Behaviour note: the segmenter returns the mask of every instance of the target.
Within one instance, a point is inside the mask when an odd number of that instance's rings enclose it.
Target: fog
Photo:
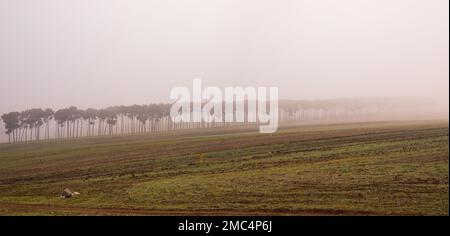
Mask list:
[[[206,86],[278,86],[280,99],[323,99],[377,97],[421,97],[432,99],[444,109],[448,106],[449,86],[449,11],[448,0],[308,0],[244,0],[183,0],[138,1],[86,0],[68,1],[0,0],[0,113],[36,107],[49,107],[56,109],[74,105],[81,108],[150,103],[168,101],[171,88],[178,86],[192,86],[193,78],[201,78]]]

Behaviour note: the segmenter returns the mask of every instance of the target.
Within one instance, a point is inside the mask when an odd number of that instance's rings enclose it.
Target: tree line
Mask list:
[[[149,105],[115,106],[102,109],[97,109],[89,108],[85,110],[73,106],[55,111],[49,108],[45,109],[39,108],[25,110],[20,112],[16,111],[3,114],[1,117],[5,127],[9,142],[20,142],[54,138],[58,139],[67,138],[75,138],[84,136],[107,135],[131,133],[142,133],[161,129],[161,123],[162,119],[168,123],[163,126],[167,128],[172,124],[168,118],[170,110],[170,104],[151,104]],[[50,123],[54,123],[55,127],[53,128],[54,134],[51,134]]]
[[[220,127],[237,124],[221,122],[205,123],[185,122],[173,123],[170,118],[170,110],[171,104],[159,104],[120,106],[113,106],[102,109],[89,108],[84,110],[73,106],[57,110],[37,108],[6,113],[1,116],[9,142],[22,142],[45,139],[65,139],[89,136],[96,136],[120,134],[138,134],[159,131],[167,131],[181,129]],[[305,100],[301,101],[285,100],[279,102],[279,116],[280,122],[310,120],[331,119],[353,117],[370,114],[388,114],[394,111],[410,107],[416,108],[430,106],[428,101],[389,99],[336,99],[332,100]]]

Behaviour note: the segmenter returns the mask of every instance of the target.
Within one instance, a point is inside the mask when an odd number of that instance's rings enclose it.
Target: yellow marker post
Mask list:
[[[203,153],[200,153],[199,156],[198,163],[203,163]]]

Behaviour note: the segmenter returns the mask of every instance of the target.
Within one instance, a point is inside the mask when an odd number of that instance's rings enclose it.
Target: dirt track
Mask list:
[[[0,209],[9,213],[19,212],[21,213],[34,212],[34,213],[42,211],[47,212],[51,212],[57,215],[59,214],[80,215],[96,215],[127,216],[208,216],[280,216],[287,215],[310,216],[323,216],[330,215],[328,216],[343,215],[376,215],[375,213],[367,212],[353,211],[331,210],[283,211],[269,212],[271,211],[244,211],[222,210],[194,210],[190,211],[184,210],[158,210],[148,209],[126,208],[89,208],[66,206],[60,206],[44,204],[28,204],[6,203],[0,203]]]

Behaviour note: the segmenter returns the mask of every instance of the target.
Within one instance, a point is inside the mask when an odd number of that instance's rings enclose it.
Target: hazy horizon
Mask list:
[[[84,108],[91,107],[98,108],[106,106],[168,102],[171,88],[178,86],[192,87],[192,79],[201,78],[205,86],[278,86],[280,99],[304,100],[309,99],[408,97],[424,97],[436,101],[444,110],[448,109],[449,83],[449,2],[445,0],[422,1],[418,0],[374,1],[370,0],[262,1],[212,0],[170,1],[62,1],[0,0],[0,81],[2,88],[0,95],[0,113],[36,107],[50,107],[56,109],[74,105]]]

